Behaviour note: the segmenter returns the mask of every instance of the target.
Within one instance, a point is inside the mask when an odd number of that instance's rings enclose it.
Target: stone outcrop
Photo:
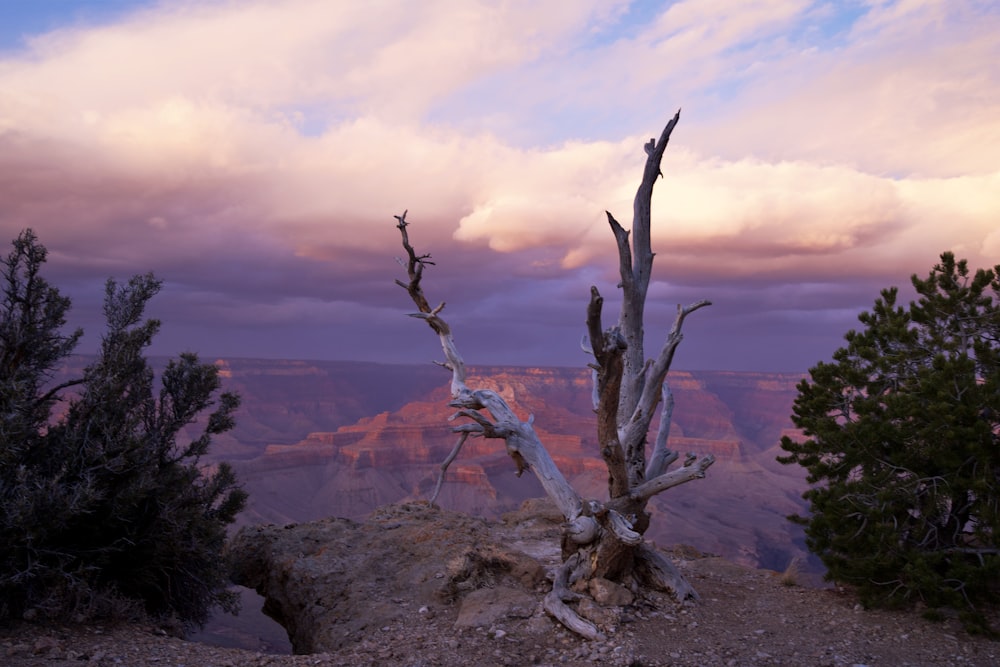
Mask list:
[[[539,598],[548,589],[546,565],[554,566],[558,560],[556,516],[546,508],[517,515],[503,527],[469,515],[440,510],[425,503],[408,503],[383,507],[362,523],[342,518],[329,518],[310,523],[284,526],[264,525],[245,527],[233,538],[230,548],[234,582],[254,589],[265,598],[264,611],[286,628],[295,653],[333,651],[379,634],[380,629],[399,621],[403,615],[433,614],[444,606],[458,606],[457,627],[488,626],[502,619],[541,616]],[[530,555],[518,549],[529,533],[535,547]],[[539,540],[552,543],[552,550],[538,549]]]

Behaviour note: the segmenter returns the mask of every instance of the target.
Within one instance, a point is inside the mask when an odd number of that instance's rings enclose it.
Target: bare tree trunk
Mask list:
[[[456,347],[449,327],[441,315],[444,303],[432,309],[422,291],[421,280],[425,266],[433,264],[429,255],[418,255],[408,240],[406,213],[396,217],[407,259],[401,261],[407,269],[408,281],[395,281],[407,290],[419,312],[413,315],[425,321],[439,337],[446,360],[442,365],[452,372],[450,404],[466,422],[453,428],[461,437],[442,467],[442,477],[469,435],[502,439],[520,474],[527,470],[533,472],[566,519],[562,546],[564,561],[544,605],[551,615],[576,633],[591,638],[601,637],[600,629],[577,615],[570,605],[582,596],[590,579],[610,579],[634,589],[644,586],[670,591],[679,598],[696,597],[695,592],[664,555],[644,543],[642,536],[650,525],[646,505],[653,496],[669,488],[704,476],[714,457],[689,454],[681,467],[667,471],[678,455],[666,448],[674,402],[666,379],[687,315],[711,303],[705,300],[678,307],[674,322],[656,358],[645,360],[643,318],[652,267],[651,232],[651,198],[666,145],[679,117],[679,112],[667,124],[659,140],[651,139],[645,146],[647,157],[642,179],[635,198],[631,247],[628,234],[609,212],[607,216],[617,244],[623,301],[617,325],[604,329],[602,322],[603,298],[594,286],[587,309],[587,329],[594,360],[594,394],[600,454],[608,469],[609,501],[583,501],[562,475],[528,422],[521,421],[499,395],[489,390],[468,388],[464,362]],[[659,401],[664,401],[653,453],[647,462],[646,442]]]

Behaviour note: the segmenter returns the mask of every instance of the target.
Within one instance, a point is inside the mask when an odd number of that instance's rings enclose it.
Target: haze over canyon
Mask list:
[[[429,498],[441,464],[457,439],[450,429],[446,372],[433,365],[395,365],[355,362],[219,359],[225,389],[239,392],[243,399],[234,430],[216,440],[208,460],[231,460],[250,495],[248,508],[239,519],[240,524],[302,522],[329,516],[362,518],[379,506],[402,500]],[[657,496],[651,507],[655,515],[648,536],[662,546],[685,544],[754,567],[783,570],[795,558],[808,562],[801,530],[784,517],[803,510],[804,470],[777,464],[780,436],[792,430],[789,414],[801,373],[702,372],[673,371],[668,378],[676,399],[670,443],[678,452],[713,453],[717,460],[705,477]],[[470,372],[476,383],[500,392],[522,419],[534,414],[534,427],[562,471],[583,496],[606,498],[606,471],[597,451],[590,373],[583,368],[474,367]],[[500,440],[470,439],[449,469],[437,503],[444,508],[493,517],[516,508],[524,499],[545,495],[532,475],[517,476]]]

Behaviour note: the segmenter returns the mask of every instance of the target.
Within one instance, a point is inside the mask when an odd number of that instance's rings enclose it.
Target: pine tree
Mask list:
[[[820,362],[800,384],[791,419],[805,433],[805,441],[782,438],[782,448],[789,453],[778,461],[799,464],[808,469],[810,516],[790,518],[805,525],[808,546],[825,562],[831,580],[855,586],[865,606],[904,606],[919,601],[931,609],[942,607],[960,609],[968,629],[988,631],[982,609],[1000,600],[1000,353],[1000,267],[971,273],[966,262],[946,251],[926,279],[910,278],[918,298],[906,308],[897,305],[898,289],[884,289],[871,310],[858,316],[865,328],[845,334],[846,346],[836,351],[832,363]]]
[[[74,349],[83,332],[79,329],[68,335],[61,334],[71,302],[41,277],[40,270],[46,260],[47,252],[31,229],[23,231],[14,241],[11,253],[0,260],[2,268],[2,310],[0,314],[0,410],[3,446],[0,450],[0,465],[5,470],[10,470],[22,448],[32,444],[48,420],[51,409],[61,390],[75,383],[71,382],[43,390],[50,382],[58,366]]]
[[[7,538],[0,546],[0,618],[28,613],[54,616],[104,614],[121,600],[137,601],[152,615],[174,617],[186,625],[202,624],[215,604],[231,609],[236,600],[227,592],[227,575],[222,557],[226,528],[243,506],[246,497],[229,466],[223,463],[208,471],[199,462],[215,435],[231,429],[239,398],[233,393],[221,393],[217,368],[188,353],[168,363],[157,386],[153,370],[144,354],[160,326],[157,320],[142,320],[146,306],[162,284],[150,274],[134,277],[125,284],[107,281],[104,310],[107,326],[97,359],[84,370],[83,377],[46,390],[46,381],[71,352],[80,334],[59,335],[70,303],[37,275],[46,252],[29,230],[15,242],[15,252],[5,263],[5,309],[1,323],[4,407],[14,406],[0,414],[0,527]],[[79,386],[61,419],[50,424],[50,410],[63,388]],[[186,443],[180,437],[191,424],[197,424],[201,433]]]

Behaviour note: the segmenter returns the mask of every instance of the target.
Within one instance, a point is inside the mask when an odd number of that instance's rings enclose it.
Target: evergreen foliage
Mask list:
[[[808,470],[810,517],[789,517],[805,526],[808,546],[828,567],[828,579],[855,586],[865,606],[903,606],[919,601],[930,608],[958,608],[969,630],[989,631],[983,612],[1000,599],[1000,268],[970,272],[966,262],[946,251],[926,279],[910,278],[918,298],[906,308],[897,305],[898,289],[883,289],[872,310],[858,316],[865,329],[846,333],[846,346],[836,351],[832,363],[820,362],[799,385],[792,418],[808,439],[801,442],[783,437],[781,462],[801,464]]]
[[[139,602],[149,614],[173,617],[189,626],[203,623],[214,605],[232,609],[237,601],[226,589],[228,582],[222,555],[226,527],[244,506],[246,496],[228,465],[221,464],[210,470],[199,464],[213,436],[231,429],[239,397],[229,392],[216,396],[220,386],[217,368],[188,353],[168,363],[158,384],[144,353],[159,329],[159,321],[142,319],[147,302],[160,290],[160,282],[150,274],[134,277],[125,284],[107,281],[104,310],[107,327],[97,359],[83,371],[83,377],[51,387],[53,375],[73,350],[82,332],[61,334],[70,302],[38,275],[47,253],[29,229],[15,239],[13,252],[2,261],[3,309],[0,318],[0,535],[0,620],[29,615],[83,618],[107,614],[128,601]],[[201,433],[187,443],[185,427],[196,423]],[[62,402],[62,416],[52,420],[53,407]],[[73,398],[62,395],[75,386]]]

